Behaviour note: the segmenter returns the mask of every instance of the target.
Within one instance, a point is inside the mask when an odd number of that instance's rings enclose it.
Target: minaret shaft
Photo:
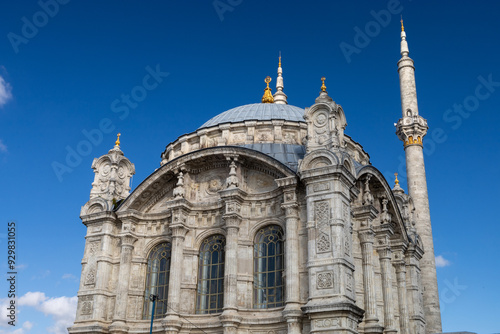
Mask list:
[[[402,57],[398,63],[398,69],[400,81],[402,117],[397,124],[397,135],[403,141],[405,149],[408,190],[414,202],[415,210],[415,227],[423,243],[425,253],[420,262],[424,292],[423,298],[426,326],[426,333],[438,333],[442,330],[435,260],[428,196],[423,150],[423,140],[428,128],[426,120],[419,115],[417,100],[413,60],[408,56],[409,52],[405,32],[401,31],[401,53]]]

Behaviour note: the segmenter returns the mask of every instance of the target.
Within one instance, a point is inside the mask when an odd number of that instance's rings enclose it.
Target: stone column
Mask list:
[[[182,280],[184,240],[188,229],[185,225],[186,221],[187,211],[180,207],[172,208],[172,223],[170,227],[172,232],[172,239],[171,262],[166,317],[162,322],[166,334],[174,334],[178,333],[182,325],[179,316],[179,306],[181,294],[181,284]]]
[[[408,272],[407,277],[408,278],[407,285],[407,298],[409,302],[409,319],[411,326],[411,330],[416,334],[424,334],[426,326],[423,308],[423,295],[421,278],[421,274],[419,266],[419,261],[422,257],[423,251],[416,243],[410,243],[409,247],[406,253],[407,271]]]
[[[371,327],[372,324],[378,324],[378,320],[376,312],[377,307],[376,303],[375,284],[373,266],[373,252],[374,234],[373,230],[371,228],[359,231],[359,238],[361,243],[363,275],[363,281],[365,298],[365,327]]]
[[[237,253],[238,249],[238,237],[239,225],[242,219],[236,215],[224,215],[223,219],[225,223],[226,235],[225,261],[224,266],[225,270],[224,287],[224,311],[237,311],[237,285],[238,263]]]
[[[220,191],[221,197],[225,202],[225,213],[222,217],[226,234],[226,238],[224,271],[224,303],[223,312],[220,317],[224,334],[235,333],[242,319],[238,315],[238,306],[237,302],[238,294],[237,282],[238,268],[238,241],[239,227],[242,219],[240,214],[244,193],[238,187],[239,182],[237,177],[235,159],[230,166],[230,171],[229,176],[226,182],[228,189]]]
[[[110,327],[110,332],[117,333],[126,332],[128,328],[125,324],[128,301],[129,280],[133,247],[134,242],[138,239],[131,234],[126,234],[121,236],[121,252],[119,273],[118,282],[116,290],[116,296],[114,314],[112,325]]]
[[[403,256],[401,252],[397,252],[395,256],[396,262],[395,260],[394,264],[396,271],[396,275],[398,287],[399,310],[400,330],[400,334],[409,334],[409,319],[407,302],[406,279],[406,264],[404,260]]]
[[[296,188],[297,180],[294,176],[276,180],[279,186],[283,188],[284,196],[284,201],[281,207],[285,210],[285,258],[286,288],[286,306],[283,312],[283,316],[287,320],[288,326],[288,333],[297,334],[301,334],[301,322],[302,312],[300,308],[300,299],[299,294],[300,290],[299,271],[299,224],[298,205],[296,199]]]
[[[395,324],[394,305],[393,298],[392,279],[392,264],[391,266],[392,253],[391,249],[389,245],[384,243],[383,246],[380,246],[376,249],[379,255],[381,270],[382,288],[384,304],[384,333],[397,333]],[[388,242],[387,238],[384,242]]]
[[[378,216],[378,212],[371,204],[359,207],[353,209],[353,215],[360,223],[358,234],[361,246],[362,260],[363,278],[365,309],[364,324],[364,333],[383,333],[383,327],[379,324],[379,320],[377,316],[376,293],[375,288],[375,283],[373,263],[373,246],[375,238],[375,234],[372,225],[372,221]],[[366,185],[363,197],[365,203],[373,203],[373,196],[370,201],[367,200],[367,194],[371,196],[369,189]]]
[[[181,291],[182,272],[183,254],[185,236],[188,230],[184,225],[181,224],[177,225],[171,226],[172,234],[172,241],[171,264],[168,295],[167,310],[167,315],[179,313],[179,306]]]

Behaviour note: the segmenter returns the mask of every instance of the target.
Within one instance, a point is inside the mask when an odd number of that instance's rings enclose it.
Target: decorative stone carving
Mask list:
[[[185,197],[184,180],[184,176],[182,171],[180,171],[177,176],[178,178],[178,180],[176,186],[173,191],[174,198],[179,199],[179,198],[183,198]]]
[[[323,329],[328,328],[335,328],[339,327],[339,319],[333,319],[327,318],[329,319],[318,319],[314,320],[314,325],[315,327]]]
[[[230,167],[230,170],[229,175],[226,181],[226,184],[227,188],[231,189],[232,188],[237,188],[239,183],[238,176],[237,178],[236,165],[235,160],[232,160],[229,167]]]
[[[333,287],[333,272],[329,271],[325,272],[321,272],[317,274],[317,288],[320,289],[325,289]]]
[[[327,201],[320,201],[315,203],[315,216],[318,227],[323,227],[323,226],[328,224],[329,220],[329,205]]]
[[[317,251],[318,253],[322,253],[327,252],[331,250],[331,247],[330,236],[325,233],[320,233],[320,235],[317,241]]]
[[[371,194],[369,186],[369,182],[371,178],[371,175],[367,175],[364,182],[363,202],[363,205],[373,205],[374,199],[373,195]]]
[[[118,145],[115,145],[108,153],[93,161],[92,168],[94,170],[95,176],[90,195],[90,199],[101,197],[110,203],[114,200],[120,200],[125,198],[129,195],[130,187],[130,179],[135,173],[135,167],[123,154]]]
[[[391,220],[391,215],[388,211],[387,207],[388,201],[388,199],[384,197],[381,202],[382,202],[382,207],[381,220],[381,224],[390,224]]]
[[[346,278],[346,288],[347,290],[352,292],[353,290],[353,275],[351,273],[347,273]]]
[[[81,306],[80,313],[82,315],[91,315],[93,311],[93,296],[84,296],[80,297]]]
[[[85,279],[85,285],[91,285],[95,284],[96,272],[95,268],[91,268],[88,272]]]
[[[411,110],[410,113],[406,115],[397,122],[396,129],[396,133],[399,139],[403,142],[405,147],[412,145],[416,145],[423,146],[423,138],[426,134],[428,129],[427,121],[423,117],[419,115],[412,115]]]
[[[218,192],[218,191],[222,189],[222,181],[218,178],[214,178],[208,181],[207,193],[211,195],[212,195]]]

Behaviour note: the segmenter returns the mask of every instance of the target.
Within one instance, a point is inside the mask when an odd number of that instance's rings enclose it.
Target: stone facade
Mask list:
[[[129,181],[135,170],[118,145],[93,163],[96,176],[89,202],[82,208],[81,217],[87,228],[76,319],[69,333],[149,333],[151,321],[150,292],[154,291],[156,270],[151,255],[158,245],[168,244],[168,268],[160,269],[168,273],[163,299],[157,302],[162,313],[153,320],[153,333],[295,333],[384,333],[421,334],[435,331],[439,308],[424,291],[430,285],[437,296],[429,273],[422,269],[434,265],[426,261],[433,255],[427,197],[422,191],[426,179],[420,145],[404,138],[409,164],[409,175],[419,186],[406,195],[397,183],[393,190],[379,171],[370,164],[368,155],[361,146],[344,133],[347,123],[343,108],[333,101],[324,87],[312,107],[304,109],[304,121],[298,122],[285,119],[244,119],[197,130],[168,145],[162,155],[161,165],[129,195]],[[243,146],[257,143],[303,145],[304,153],[295,169],[263,152]],[[208,240],[217,236],[224,248],[213,252],[220,258],[208,258],[202,252]],[[404,117],[416,117],[416,102],[413,115],[404,115],[397,134],[404,137],[410,130]],[[263,231],[279,231],[266,236],[271,248],[258,248]],[[220,268],[208,275],[203,268],[217,262]],[[283,92],[279,104],[288,103]],[[223,283],[213,283],[214,276]]]

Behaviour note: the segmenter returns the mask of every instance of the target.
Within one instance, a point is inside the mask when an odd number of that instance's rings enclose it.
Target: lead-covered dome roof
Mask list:
[[[250,120],[282,120],[298,122],[305,122],[303,117],[304,113],[304,109],[294,106],[285,104],[265,103],[256,103],[254,104],[249,104],[230,109],[212,118],[203,124],[199,129],[205,128],[225,123],[235,123]]]

